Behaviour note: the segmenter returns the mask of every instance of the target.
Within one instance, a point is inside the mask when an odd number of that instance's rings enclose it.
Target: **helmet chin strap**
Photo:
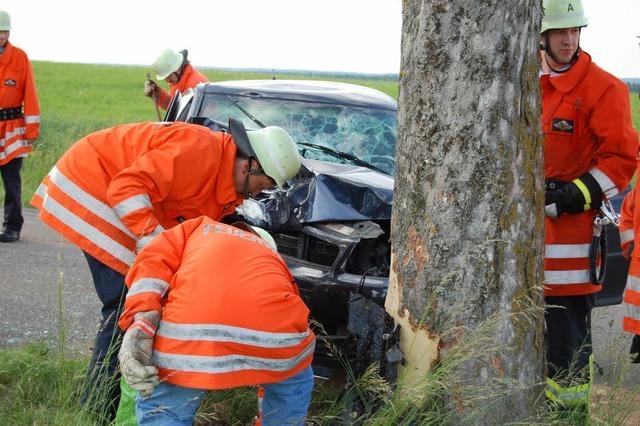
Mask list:
[[[557,70],[553,68],[547,59],[547,55],[556,63],[561,64],[558,60],[551,51],[550,49],[547,49],[546,45],[548,45],[548,39],[546,33],[542,35],[545,39],[545,43],[541,43],[541,48],[545,53],[544,58],[545,62],[549,68],[551,70],[555,73],[560,74],[566,72],[571,68],[569,67],[563,69]],[[578,52],[580,47],[578,43],[578,45],[569,63],[569,64],[562,64],[563,66],[571,64],[573,62],[578,58]]]
[[[243,186],[242,192],[241,194],[244,199],[248,199],[251,198],[252,193],[249,190],[249,179],[250,175],[248,174],[247,174],[244,181]]]

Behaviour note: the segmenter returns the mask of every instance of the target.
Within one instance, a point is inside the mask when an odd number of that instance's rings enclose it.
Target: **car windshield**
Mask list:
[[[299,149],[303,157],[336,163],[358,165],[368,164],[393,176],[395,171],[395,147],[397,135],[396,111],[355,106],[330,104],[303,101],[253,97],[206,94],[199,115],[225,124],[230,117],[242,121],[247,129],[253,130],[260,128],[259,124],[280,126],[287,130],[295,141],[301,143]],[[349,158],[355,156],[359,162]]]

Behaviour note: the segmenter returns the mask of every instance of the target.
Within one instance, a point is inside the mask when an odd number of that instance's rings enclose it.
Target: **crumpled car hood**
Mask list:
[[[394,181],[392,177],[364,167],[338,164],[315,160],[303,159],[303,166],[298,176],[292,181],[292,185],[286,192],[277,191],[258,201],[248,199],[239,209],[239,213],[255,225],[267,227],[274,231],[282,229],[299,229],[305,224],[317,222],[374,220],[389,220],[391,216]]]

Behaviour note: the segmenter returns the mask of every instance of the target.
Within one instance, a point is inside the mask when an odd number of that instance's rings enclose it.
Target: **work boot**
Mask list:
[[[7,229],[3,229],[2,233],[0,233],[0,242],[14,242],[19,240],[20,236],[20,232],[18,231]]]
[[[640,364],[640,334],[635,334],[632,340],[632,344],[630,350],[630,357],[631,363],[636,363]]]

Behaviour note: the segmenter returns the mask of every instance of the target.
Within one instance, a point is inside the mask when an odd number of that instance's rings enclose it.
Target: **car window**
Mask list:
[[[242,121],[248,129],[256,129],[260,127],[255,120],[268,125],[275,125],[285,128],[296,142],[319,145],[353,155],[393,176],[395,171],[395,147],[397,135],[396,111],[388,110],[302,101],[207,94],[198,115],[210,118],[219,122],[226,122],[231,117]],[[337,163],[354,164],[350,160],[333,154],[329,151],[299,146],[301,153],[304,157]]]

